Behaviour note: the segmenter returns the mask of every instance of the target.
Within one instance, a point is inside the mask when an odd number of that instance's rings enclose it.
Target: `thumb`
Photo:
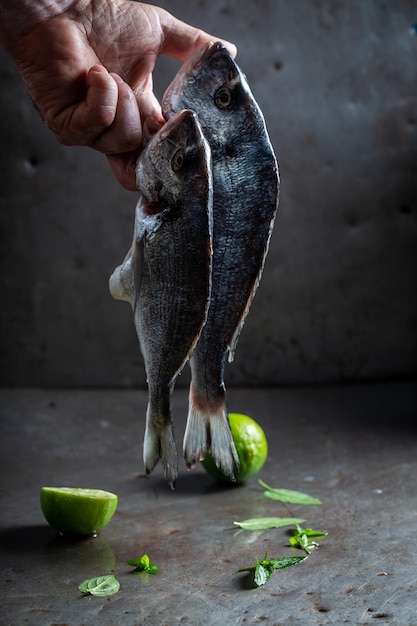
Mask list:
[[[237,50],[235,45],[228,41],[220,39],[209,34],[204,31],[189,25],[177,19],[165,10],[158,8],[159,20],[164,35],[161,46],[160,54],[165,54],[173,57],[181,61],[185,61],[195,50],[208,43],[216,41],[221,41],[235,58]]]

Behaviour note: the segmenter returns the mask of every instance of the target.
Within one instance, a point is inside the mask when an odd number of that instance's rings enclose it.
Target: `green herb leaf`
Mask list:
[[[79,585],[79,589],[82,593],[89,594],[100,597],[109,596],[114,594],[118,592],[120,588],[120,584],[113,574],[108,574],[110,575],[105,575],[86,580]]]
[[[159,569],[157,565],[151,563],[147,569],[146,572],[149,574],[155,575],[156,574],[159,572]]]
[[[309,537],[317,537],[326,536],[328,533],[325,531],[317,531],[310,528],[306,528],[308,529],[301,529],[306,536]]]
[[[278,489],[271,487],[261,480],[258,480],[259,484],[265,489],[264,494],[268,498],[279,501],[292,504],[309,505],[321,505],[322,503],[320,500],[309,495],[301,492],[291,490],[283,489]]]
[[[311,549],[317,546],[317,544],[308,540],[307,536],[304,534],[299,535],[290,537],[290,543],[292,547],[298,548],[304,550],[307,554],[311,554]]]
[[[307,554],[311,554],[311,549],[320,545],[314,541],[309,540],[313,537],[327,536],[327,532],[323,531],[316,531],[311,528],[303,529],[297,522],[296,526],[296,530],[293,531],[289,541],[292,546],[298,548],[303,549]]]
[[[134,574],[140,574],[144,573],[151,574],[157,574],[159,570],[158,566],[150,561],[149,556],[145,553],[142,557],[135,559],[131,559],[126,562],[130,565],[135,566],[135,569],[131,572]]]
[[[262,517],[260,518],[252,518],[241,521],[234,521],[233,523],[243,529],[248,530],[264,530],[274,528],[278,528],[288,526],[295,524],[300,524],[306,520],[299,518],[270,517]]]
[[[266,566],[272,570],[277,570],[286,568],[297,564],[302,561],[306,558],[305,556],[301,557],[283,557],[276,559],[266,559],[266,554],[264,559],[261,563]]]
[[[273,571],[289,567],[297,564],[307,558],[307,556],[297,557],[284,557],[276,559],[268,559],[266,553],[264,557],[260,562],[257,558],[256,565],[242,568],[237,571],[242,572],[246,571],[250,572],[254,572],[254,582],[256,586],[260,586],[266,583],[271,576]]]
[[[264,567],[261,563],[258,563],[255,569],[254,577],[254,581],[255,585],[259,587],[263,585],[268,581],[272,574],[272,570]]]
[[[131,559],[127,561],[128,564],[134,566],[145,568],[149,566],[150,560],[147,554],[144,554],[141,558]]]

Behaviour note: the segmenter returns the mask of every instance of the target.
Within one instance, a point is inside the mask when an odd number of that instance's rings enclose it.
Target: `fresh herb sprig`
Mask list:
[[[240,521],[234,521],[233,523],[241,528],[245,530],[264,530],[300,524],[306,521],[306,520],[299,518],[270,517],[261,517],[259,518],[252,518]]]
[[[82,593],[100,597],[111,596],[118,592],[120,588],[120,584],[113,574],[106,575],[88,579],[79,585],[79,589]]]
[[[262,560],[257,559],[255,565],[239,569],[238,572],[253,572],[253,583],[258,587],[263,585],[268,581],[275,570],[286,568],[299,563],[307,558],[313,548],[318,545],[313,538],[325,536],[327,532],[315,530],[311,528],[304,528],[300,525],[306,520],[299,518],[270,517],[250,518],[239,522],[235,521],[234,524],[245,530],[264,530],[292,525],[296,525],[291,534],[290,546],[302,549],[307,555],[298,557],[284,557],[276,559],[268,559],[267,553]],[[259,483],[264,489],[264,495],[271,499],[286,503],[298,505],[322,505],[321,500],[302,492],[285,489],[277,489],[270,486],[260,479]]]
[[[259,484],[264,488],[264,495],[269,498],[275,500],[286,503],[305,505],[321,505],[322,501],[307,494],[302,492],[291,490],[274,488],[268,485],[263,480],[258,480]]]
[[[320,545],[315,541],[310,539],[314,538],[326,536],[328,533],[325,531],[318,531],[311,528],[302,528],[297,522],[296,529],[292,531],[292,535],[289,540],[291,546],[302,549],[308,554],[310,554],[312,549]]]
[[[306,559],[308,556],[292,557],[285,557],[274,559],[267,559],[267,554],[266,552],[264,558],[261,560],[256,559],[256,565],[238,569],[238,572],[253,572],[253,582],[258,587],[264,585],[270,578],[275,570],[283,569],[297,564]]]
[[[136,568],[130,573],[135,574],[142,574],[144,573],[153,575],[158,573],[159,569],[157,565],[151,562],[148,555],[144,554],[141,558],[127,560],[128,564]]]
[[[112,573],[107,575],[101,576],[88,579],[79,585],[79,589],[82,593],[100,597],[111,596],[118,592],[120,588],[120,583]],[[159,570],[158,566],[151,562],[148,555],[144,554],[142,557],[135,559],[128,560],[127,563],[136,568],[131,572],[134,574],[157,574]]]

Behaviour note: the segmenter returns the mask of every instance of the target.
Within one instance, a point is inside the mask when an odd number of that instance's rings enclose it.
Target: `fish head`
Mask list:
[[[236,144],[236,137],[238,142],[248,134],[256,134],[259,124],[263,124],[263,117],[249,87],[246,78],[225,46],[220,42],[207,44],[198,50],[181,68],[167,89],[162,100],[162,110],[165,118],[170,119],[177,111],[185,108],[195,111],[213,152],[213,160],[220,153],[233,149],[232,143]]]
[[[211,152],[195,113],[190,110],[182,110],[170,118],[165,124],[151,139],[138,159],[136,167],[136,174],[137,186],[146,202],[149,213],[157,213],[168,206],[173,207],[184,202],[185,193],[190,197],[200,197],[211,192]]]

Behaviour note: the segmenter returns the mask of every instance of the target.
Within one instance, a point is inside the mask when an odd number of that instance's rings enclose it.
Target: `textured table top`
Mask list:
[[[238,624],[391,624],[396,626],[417,625],[417,560],[415,544],[417,521],[417,400],[413,383],[394,383],[307,389],[230,389],[229,410],[249,414],[262,424],[270,445],[269,458],[258,476],[273,486],[304,491],[323,500],[323,506],[290,506],[265,498],[256,478],[234,488],[217,485],[200,466],[189,472],[182,463],[175,493],[166,484],[159,466],[149,478],[144,478],[141,451],[147,395],[145,391],[0,390],[0,436],[2,480],[0,494],[1,600],[0,623],[9,626],[67,624],[72,626],[102,624],[199,625]],[[39,490],[42,485],[97,487],[119,494],[119,505],[114,518],[98,537],[76,542],[63,541],[45,522],[39,506]],[[254,590],[247,575],[236,572],[266,554],[274,558],[296,554],[288,545],[288,530],[244,531],[234,526],[232,521],[261,516],[295,516],[305,518],[307,525],[329,532],[307,559],[295,567],[275,572],[267,585]],[[114,571],[122,586],[117,594],[107,598],[85,597],[77,590],[80,581]],[[147,554],[161,569],[155,577],[133,576],[125,560]],[[174,415],[179,451],[185,422],[188,394],[180,389],[174,393]]]

